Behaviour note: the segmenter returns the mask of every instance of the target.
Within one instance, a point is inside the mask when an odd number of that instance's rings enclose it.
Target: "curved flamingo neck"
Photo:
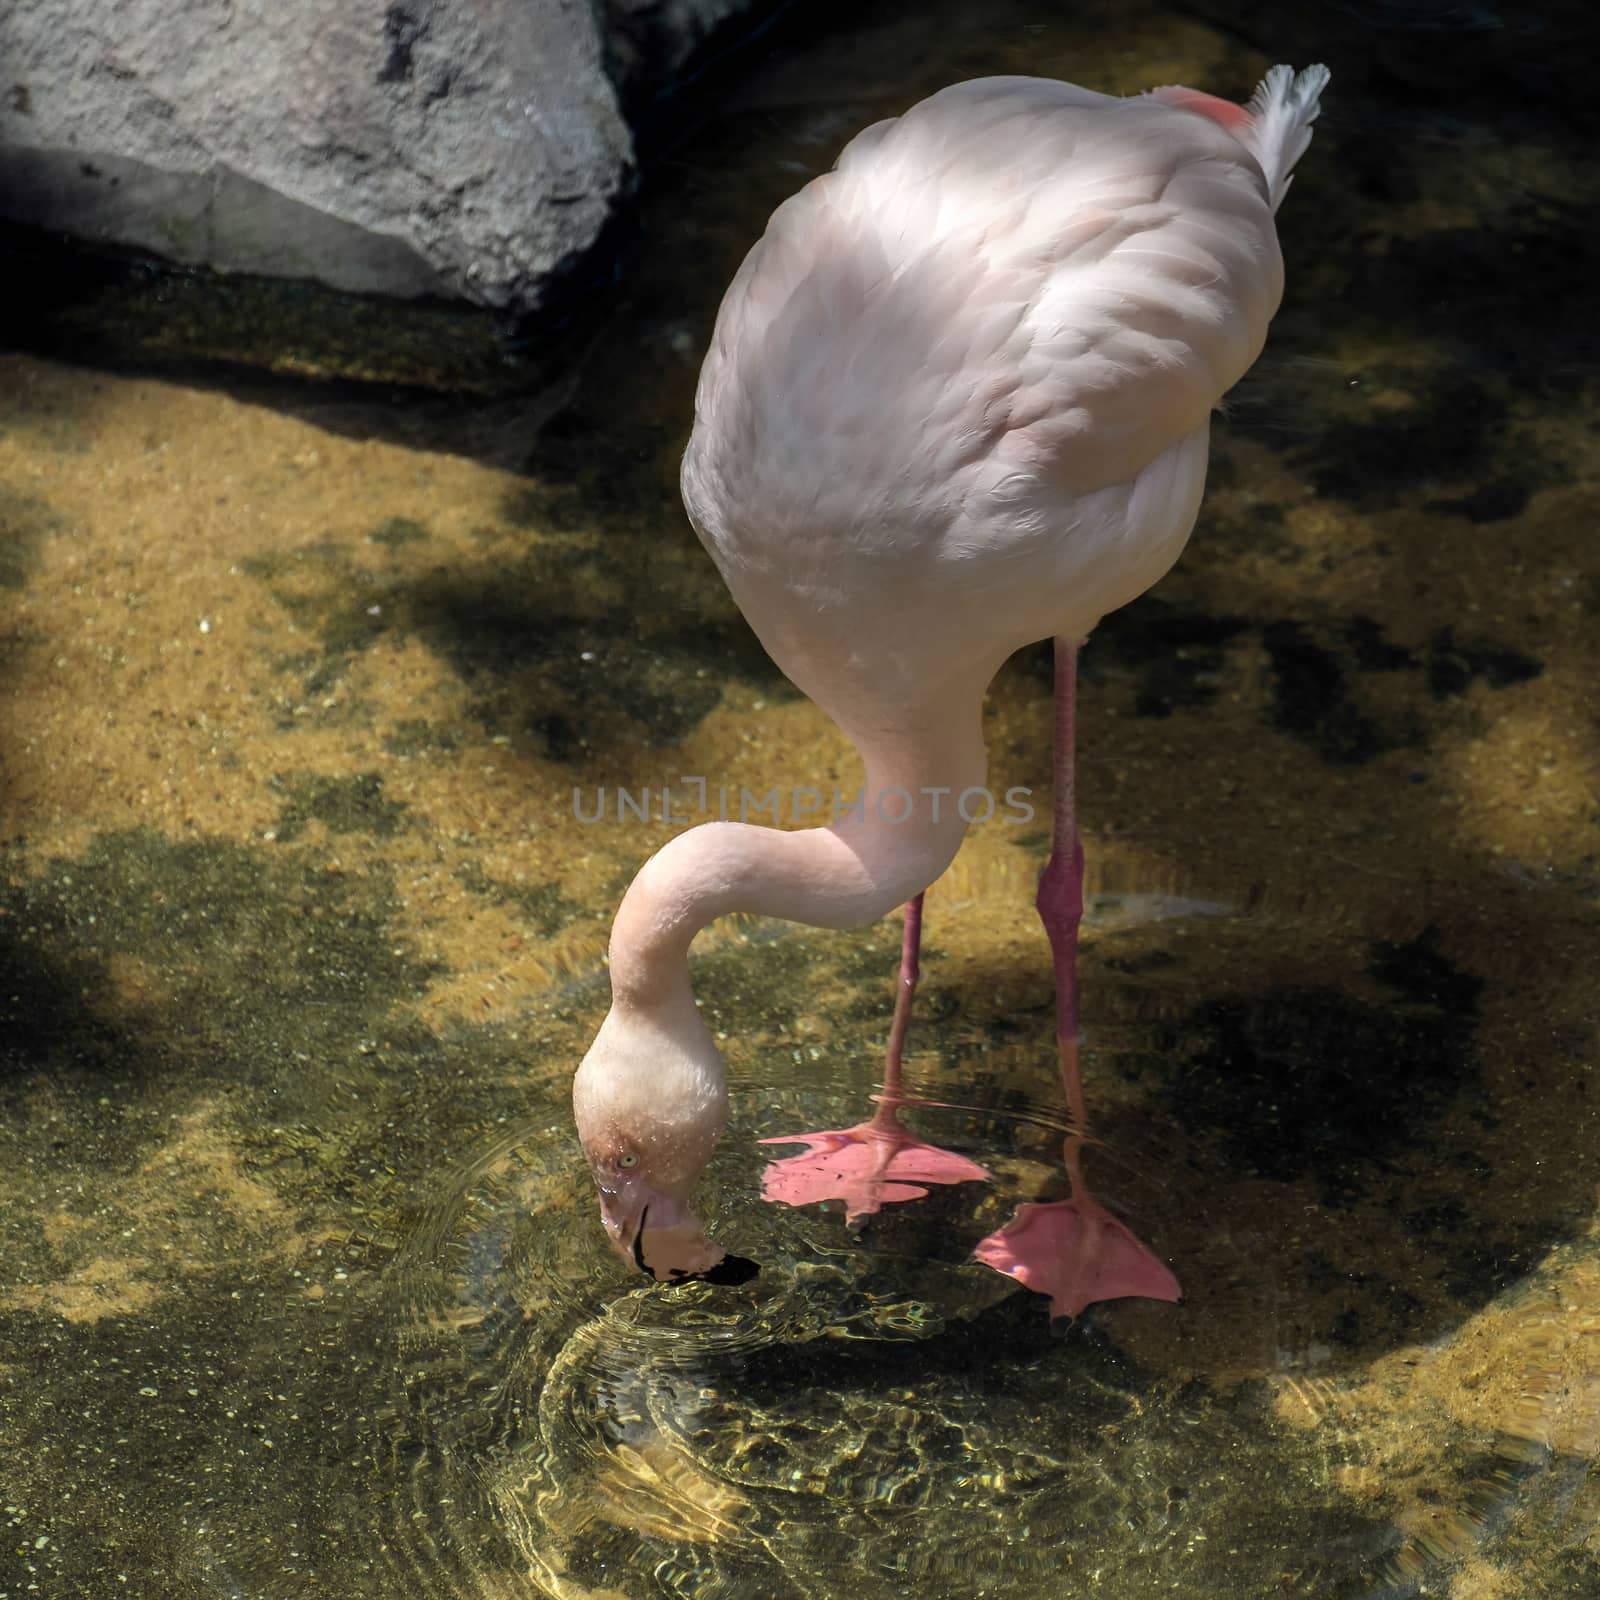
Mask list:
[[[951,863],[967,828],[957,799],[985,783],[986,765],[978,707],[967,716],[887,736],[853,735],[867,772],[860,802],[829,825],[792,831],[738,822],[706,822],[673,839],[645,863],[626,893],[613,926],[609,960],[615,1009],[664,1014],[694,1006],[686,959],[694,937],[715,918],[732,912],[768,916],[820,927],[841,928],[869,925],[926,888]]]

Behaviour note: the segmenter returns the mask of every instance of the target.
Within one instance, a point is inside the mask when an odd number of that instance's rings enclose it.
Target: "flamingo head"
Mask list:
[[[709,1241],[687,1200],[705,1167],[727,1119],[727,1093],[720,1056],[696,1011],[674,1028],[645,1013],[612,1008],[574,1080],[574,1110],[580,1141],[599,1190],[602,1220],[614,1248],[627,1262],[661,1282],[677,1283],[696,1277],[734,1283],[746,1281],[758,1269]]]

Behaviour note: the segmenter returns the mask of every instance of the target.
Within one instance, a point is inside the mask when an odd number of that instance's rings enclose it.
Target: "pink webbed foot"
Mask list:
[[[765,1170],[762,1195],[765,1200],[797,1207],[831,1198],[844,1201],[847,1226],[876,1213],[886,1204],[924,1198],[929,1184],[951,1184],[989,1179],[988,1169],[971,1160],[910,1135],[891,1115],[879,1117],[851,1128],[768,1138],[763,1144],[805,1143],[807,1152],[771,1162]]]
[[[1182,1292],[1174,1274],[1124,1225],[1091,1198],[1050,1203],[1023,1203],[1011,1223],[981,1241],[973,1252],[976,1260],[1014,1278],[1031,1291],[1050,1296],[1052,1318],[1075,1318],[1092,1302],[1135,1296],[1177,1302]]]

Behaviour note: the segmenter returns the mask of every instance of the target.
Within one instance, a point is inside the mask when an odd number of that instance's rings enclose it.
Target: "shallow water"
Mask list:
[[[289,343],[181,328],[182,281],[54,304],[0,361],[0,1441],[0,1596],[880,1596],[1453,1596],[1459,1600],[1600,1595],[1600,1048],[1592,967],[1600,908],[1596,348],[1585,308],[1596,269],[1582,19],[1354,5],[1296,24],[1245,4],[1191,8],[885,7],[805,35],[792,27],[658,123],[641,234],[571,391],[450,398],[293,379]],[[928,945],[908,1068],[915,1126],[995,1173],[846,1230],[836,1213],[761,1205],[762,1138],[866,1116],[890,1016],[898,923],[850,935],[744,923],[703,939],[695,981],[729,1058],[735,1119],[706,1186],[712,1230],[765,1268],[748,1287],[640,1288],[606,1249],[569,1125],[568,1079],[607,1002],[602,950],[617,895],[668,825],[578,820],[600,793],[677,785],[854,787],[850,750],[764,660],[686,525],[675,494],[696,369],[721,290],[769,210],[858,128],[956,76],[1024,69],[1122,91],[1175,80],[1240,94],[1273,58],[1333,65],[1328,111],[1281,218],[1290,289],[1267,352],[1217,425],[1208,504],[1180,568],[1098,632],[1083,662],[1081,795],[1092,888],[1083,967],[1096,1183],[1179,1270],[1185,1303],[1112,1302],[1057,1338],[1039,1300],[964,1258],[1021,1200],[1060,1192],[1049,960],[1029,902],[1047,843],[1049,659],[1033,650],[1002,672],[988,708],[994,788],[1031,787],[1040,822],[980,826],[928,901]]]

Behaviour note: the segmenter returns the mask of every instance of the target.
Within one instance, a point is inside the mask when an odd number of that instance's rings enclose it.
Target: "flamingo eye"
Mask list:
[[[619,1168],[630,1169],[638,1166],[639,1156],[634,1152],[628,1152],[621,1155],[618,1159],[617,1164]]]

